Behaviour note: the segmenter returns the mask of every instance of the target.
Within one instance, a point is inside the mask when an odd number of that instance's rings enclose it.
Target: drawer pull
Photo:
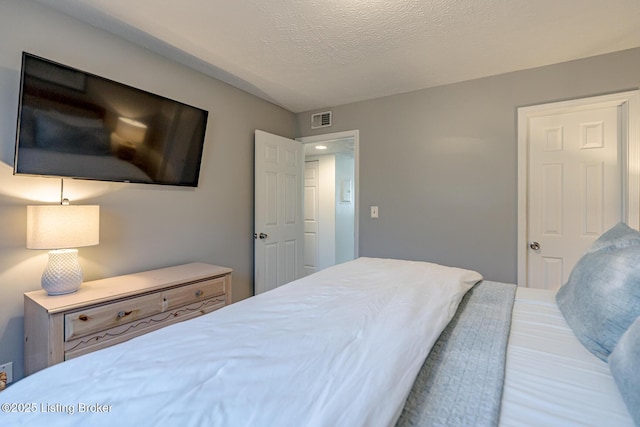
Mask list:
[[[198,290],[195,292],[195,296],[198,298],[202,296],[203,295],[203,291],[202,290]]]
[[[131,311],[126,312],[124,311],[120,311],[118,314],[118,318],[122,318],[131,314],[133,312]]]
[[[79,320],[83,321],[87,321],[88,320],[88,316],[87,316],[83,314],[84,315],[80,315],[79,318],[78,316]]]

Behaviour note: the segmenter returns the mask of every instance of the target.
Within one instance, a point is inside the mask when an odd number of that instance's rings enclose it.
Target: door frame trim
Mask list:
[[[517,108],[518,178],[517,190],[518,194],[517,267],[517,285],[527,287],[528,222],[529,174],[528,168],[529,152],[529,119],[545,115],[579,111],[599,106],[604,107],[616,106],[620,107],[621,115],[620,151],[623,174],[622,179],[622,208],[625,222],[632,228],[638,229],[640,225],[640,90],[632,90],[618,93]]]
[[[320,271],[319,267],[320,263],[319,261],[320,255],[320,240],[318,237],[320,233],[321,226],[320,205],[320,196],[319,191],[316,191],[315,197],[317,221],[316,227],[317,227],[316,231],[315,252],[315,272]],[[315,168],[319,175],[316,178],[317,182],[316,190],[318,190],[320,179],[319,174],[320,168],[320,159],[308,160],[305,158],[305,163],[304,170],[306,174],[307,164],[312,162],[316,163]],[[303,205],[304,205],[303,212],[306,211],[306,193],[304,193],[306,189],[306,177],[303,175],[303,190],[304,196]],[[306,259],[307,254],[306,237],[306,222],[305,224],[305,236],[303,236],[303,242],[304,246],[303,255],[303,259]],[[307,275],[307,273],[304,269],[306,268],[306,264],[303,264],[303,274]],[[306,221],[306,215],[304,219]]]
[[[354,208],[355,212],[354,225],[354,257],[359,258],[359,174],[359,130],[355,130],[351,130],[311,136],[299,137],[295,139],[304,144],[313,143],[341,139],[350,138],[354,139],[354,194]]]

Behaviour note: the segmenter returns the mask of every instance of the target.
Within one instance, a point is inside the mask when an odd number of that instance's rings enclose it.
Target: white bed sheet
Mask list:
[[[0,395],[0,403],[34,403],[35,413],[2,413],[9,425],[34,425],[133,426],[156,425],[203,426],[389,426],[395,423],[418,372],[431,347],[454,314],[462,297],[481,277],[478,273],[418,262],[361,258],[352,262],[339,265],[201,317],[164,328],[124,343],[59,364],[21,380]],[[110,405],[108,413],[78,414],[79,403]],[[42,410],[57,404],[77,411],[71,414]]]
[[[555,301],[555,292],[535,289],[518,288],[514,305],[512,323],[507,353],[506,370],[500,420],[500,427],[542,426],[546,427],[589,426],[610,426],[621,427],[634,425],[612,377],[608,365],[586,350],[571,331]]]

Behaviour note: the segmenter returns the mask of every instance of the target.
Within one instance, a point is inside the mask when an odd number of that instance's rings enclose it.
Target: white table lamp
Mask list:
[[[27,207],[27,249],[54,249],[49,252],[49,262],[42,276],[41,284],[43,289],[50,295],[59,295],[74,292],[79,288],[83,278],[82,270],[78,261],[78,251],[74,248],[95,245],[99,244],[99,205],[36,205]]]

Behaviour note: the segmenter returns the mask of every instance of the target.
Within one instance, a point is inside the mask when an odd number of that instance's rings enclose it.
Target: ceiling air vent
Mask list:
[[[311,129],[315,129],[319,128],[328,127],[332,125],[332,114],[331,110],[326,112],[318,113],[311,115]]]

